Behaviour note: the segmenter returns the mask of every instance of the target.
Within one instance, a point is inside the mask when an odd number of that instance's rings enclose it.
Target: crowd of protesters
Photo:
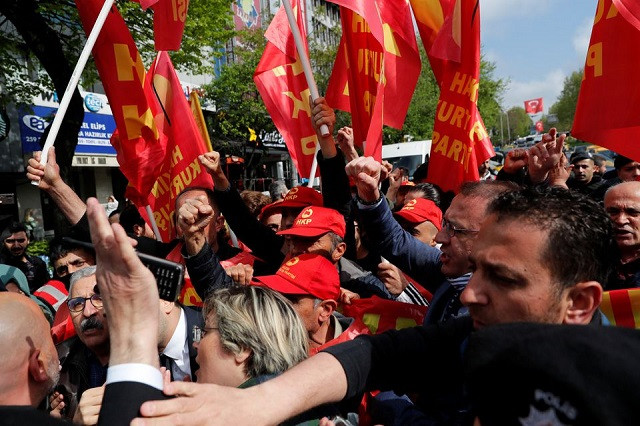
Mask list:
[[[599,159],[584,151],[567,158],[563,152],[565,138],[553,129],[531,148],[510,150],[500,173],[493,177],[486,162],[478,166],[482,181],[464,183],[457,194],[444,193],[426,180],[426,163],[409,179],[409,171],[356,153],[351,128],[342,128],[335,138],[318,134],[322,191],[304,186],[287,189],[281,181],[271,186],[269,196],[255,192],[238,193],[224,174],[219,153],[213,151],[198,158],[213,180],[214,188],[188,187],[175,198],[175,240],[156,242],[151,229],[133,204],[107,214],[96,199],[81,200],[59,176],[54,152],[42,166],[38,152],[29,161],[26,175],[48,193],[71,224],[70,238],[51,242],[52,280],[41,260],[25,253],[30,237],[23,224],[10,225],[2,235],[0,314],[0,423],[15,424],[129,424],[339,424],[518,424],[633,424],[640,421],[640,375],[634,367],[640,352],[640,337],[636,331],[613,327],[599,308],[606,290],[640,287],[640,163],[621,156],[615,158],[615,175],[609,176],[598,167]],[[362,318],[342,314],[343,308],[366,299],[410,306],[422,313],[421,324],[380,333]],[[185,283],[195,294],[161,301],[153,274],[138,259],[135,250],[185,265]],[[325,123],[333,134],[334,112],[321,97],[313,104],[312,121],[317,130]]]

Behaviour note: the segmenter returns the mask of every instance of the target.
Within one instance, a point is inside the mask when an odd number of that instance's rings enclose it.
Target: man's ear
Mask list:
[[[596,281],[587,281],[578,283],[569,289],[567,294],[568,302],[567,308],[563,319],[563,323],[568,324],[589,324],[593,316],[601,303],[603,290],[601,285]]]
[[[319,314],[318,318],[320,323],[323,323],[329,320],[332,314],[337,308],[337,302],[331,299],[327,299],[322,301],[318,306]]]
[[[43,353],[39,349],[35,349],[30,355],[28,361],[28,365],[29,373],[33,380],[37,382],[43,382],[49,380],[48,374],[44,362],[43,357]]]
[[[331,254],[332,259],[334,263],[339,261],[346,251],[346,243],[342,242],[341,241],[336,247]]]
[[[214,219],[215,221],[215,228],[218,233],[225,225],[225,220],[222,214],[220,214]]]

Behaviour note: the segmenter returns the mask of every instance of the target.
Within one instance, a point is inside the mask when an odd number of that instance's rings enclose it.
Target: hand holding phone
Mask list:
[[[137,254],[142,263],[153,273],[157,283],[159,295],[161,299],[169,301],[176,301],[179,296],[184,277],[184,266],[180,264],[160,258],[137,252]],[[67,237],[63,237],[63,242],[75,246],[87,248],[94,252],[94,246],[90,243],[73,239]]]

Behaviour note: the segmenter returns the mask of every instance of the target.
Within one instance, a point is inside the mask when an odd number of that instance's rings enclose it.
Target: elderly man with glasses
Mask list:
[[[67,340],[57,347],[62,368],[60,381],[56,391],[62,396],[61,400],[64,404],[63,413],[67,418],[73,418],[83,394],[88,391],[94,397],[101,399],[103,390],[102,386],[105,382],[110,353],[109,326],[103,308],[102,297],[97,293],[96,280],[96,266],[90,266],[73,273],[70,280],[69,296],[67,303],[71,318],[77,337]],[[76,421],[81,419],[75,416]]]

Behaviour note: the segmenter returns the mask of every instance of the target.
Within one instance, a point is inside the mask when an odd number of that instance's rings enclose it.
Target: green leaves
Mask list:
[[[574,117],[579,93],[583,76],[583,69],[573,72],[571,75],[566,77],[564,81],[564,87],[556,102],[550,107],[549,112],[551,114],[556,114],[559,122],[552,124],[560,131],[569,131],[572,127]]]

